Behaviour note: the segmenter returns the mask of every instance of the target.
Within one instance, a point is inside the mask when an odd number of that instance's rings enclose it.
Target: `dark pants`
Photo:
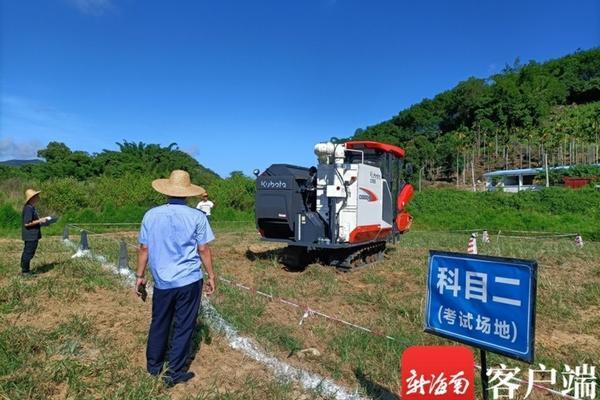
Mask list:
[[[34,256],[36,252],[38,246],[39,240],[35,240],[33,241],[25,241],[21,259],[21,269],[22,273],[30,273],[30,263]]]
[[[176,381],[187,369],[186,365],[189,355],[192,338],[195,329],[200,303],[203,280],[178,288],[161,290],[154,287],[152,310],[152,317],[147,346],[147,371],[154,375],[160,374],[168,352],[168,375]],[[169,336],[171,340],[169,349]]]

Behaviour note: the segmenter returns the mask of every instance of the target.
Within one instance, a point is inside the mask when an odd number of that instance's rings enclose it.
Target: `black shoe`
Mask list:
[[[29,271],[25,272],[23,272],[22,271],[21,276],[24,278],[28,279],[33,277],[33,273]]]
[[[186,382],[193,378],[196,375],[192,372],[185,372],[175,379],[168,375],[163,378],[163,381],[166,386],[170,388],[180,383]]]

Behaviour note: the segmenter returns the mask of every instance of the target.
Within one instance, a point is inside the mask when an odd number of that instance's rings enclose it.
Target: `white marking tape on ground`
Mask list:
[[[249,292],[266,298],[272,301],[278,301],[283,304],[304,310],[304,313],[299,321],[299,325],[302,325],[307,318],[315,315],[366,332],[375,336],[382,337],[396,342],[396,338],[386,335],[381,332],[335,317],[326,314],[307,305],[302,305],[281,297],[277,297],[248,286],[241,284],[225,278],[219,277],[219,280],[228,284],[232,287],[245,290]]]
[[[363,399],[356,392],[352,393],[330,381],[317,375],[298,369],[267,355],[250,339],[239,336],[233,327],[225,322],[210,304],[207,299],[203,299],[204,310],[211,310],[212,314],[206,314],[219,329],[223,331],[228,339],[231,347],[244,352],[252,358],[273,370],[279,377],[300,382],[304,388],[311,390],[319,390],[325,395],[325,387],[335,391],[335,399],[348,400]],[[102,266],[125,277],[129,286],[135,285],[135,274],[129,269],[119,269],[113,264],[108,264],[106,258],[100,255],[93,255],[90,250],[81,251],[75,243],[68,239],[64,239],[64,244],[78,251],[71,258],[84,257],[90,257],[101,263]],[[378,336],[382,336],[390,340],[396,340],[395,338],[381,334],[370,329],[325,314],[307,307],[300,321],[300,326],[309,316],[316,315],[339,322],[352,327]],[[271,295],[221,277],[220,280],[240,289],[246,290],[268,298],[272,300],[278,299],[281,303],[298,308],[303,306],[282,298],[276,298]],[[569,399],[576,400],[576,398],[545,386],[533,383],[534,388],[548,392],[553,395]],[[517,377],[513,378],[521,383],[527,383],[526,381]],[[148,295],[152,296],[152,288],[148,288]],[[250,343],[245,347],[241,347],[240,343]],[[481,366],[476,364],[475,367],[480,370]],[[266,361],[273,361],[273,364],[267,364]],[[254,357],[262,356],[260,360]],[[321,383],[315,386],[316,381]],[[212,317],[219,317],[213,320]]]
[[[384,337],[389,340],[395,341],[396,339],[390,336],[384,335],[373,330],[326,314],[306,306],[304,306],[305,311],[300,321],[300,325],[302,325],[305,319],[313,315],[317,315],[327,319],[339,322],[343,324],[380,337]],[[241,284],[225,278],[220,278],[220,281],[227,283],[232,287],[248,291],[272,300],[278,299],[282,303],[293,307],[302,309],[302,306],[294,302],[265,293],[248,286]],[[576,398],[553,389],[536,383],[534,383],[533,387],[547,392],[554,395],[574,400],[578,400]],[[527,384],[528,382],[517,377],[513,377],[514,380]],[[477,369],[481,370],[481,365],[474,364]]]
[[[237,350],[241,350],[256,361],[267,366],[280,378],[297,381],[306,389],[320,392],[324,395],[341,400],[352,400],[369,399],[361,396],[356,392],[352,393],[331,381],[318,375],[299,369],[268,355],[252,340],[238,335],[235,329],[224,320],[209,302],[207,298],[202,298],[204,312],[217,328],[223,332],[227,338],[231,347]],[[81,251],[75,243],[68,239],[64,239],[64,243],[69,247],[78,250],[71,258],[82,257],[90,257],[101,263],[103,267],[125,277],[129,286],[133,286],[135,282],[135,274],[129,269],[119,268],[113,264],[109,264],[104,256],[92,254],[90,250]],[[367,328],[323,313],[305,306],[304,313],[300,321],[300,325],[310,316],[317,315],[387,339],[395,341],[394,337],[388,336]],[[220,280],[234,287],[255,293],[271,300],[278,299],[281,303],[298,308],[302,308],[302,306],[291,301],[268,294],[225,278],[220,278]],[[545,386],[534,383],[533,387],[547,392],[553,395],[569,399],[576,400],[576,398]],[[529,383],[516,377],[514,379],[522,383]],[[152,296],[152,288],[148,288],[148,294]],[[481,370],[481,366],[475,364],[476,369]]]
[[[253,340],[239,335],[235,329],[222,318],[206,298],[203,298],[203,312],[215,327],[224,333],[231,347],[235,349],[243,352],[254,360],[268,367],[279,379],[291,380],[299,382],[305,389],[315,391],[328,398],[334,398],[338,400],[352,400],[369,399],[366,397],[362,397],[356,392],[351,392],[332,381],[317,374],[312,373],[290,365],[266,354]]]
[[[89,250],[81,250],[74,242],[69,239],[64,239],[63,241],[65,245],[71,248],[77,249],[76,253],[71,258],[81,258],[85,257],[90,258],[100,263],[102,267],[118,275],[122,276],[124,280],[127,285],[133,287],[135,284],[136,279],[133,271],[129,269],[124,268],[120,268],[116,265],[108,262],[105,256],[94,254]],[[149,288],[150,293],[151,288]]]
[[[77,229],[81,232],[81,231],[85,231],[90,234],[95,235],[103,235],[100,233],[94,232],[88,229],[83,228],[77,225],[71,224],[69,224],[69,226]],[[131,247],[136,250],[138,249],[138,246],[130,243],[124,240],[123,240],[127,246]],[[112,238],[112,240],[118,243],[120,243],[120,239]],[[88,250],[79,250],[76,254],[87,251]],[[75,254],[73,257],[75,258]],[[110,234],[110,233],[111,232],[107,233]]]
[[[231,348],[242,352],[257,362],[264,365],[274,373],[279,379],[298,382],[306,390],[314,391],[323,395],[328,398],[333,398],[337,400],[366,400],[370,398],[359,395],[357,391],[352,392],[329,379],[293,366],[279,360],[263,351],[260,346],[251,339],[239,335],[235,328],[225,321],[205,296],[202,301],[202,311],[211,322],[214,328],[222,332],[226,337]],[[101,263],[104,268],[124,277],[127,285],[132,287],[135,283],[135,276],[132,270],[119,269],[116,265],[107,262],[106,257],[92,253],[89,250],[82,252],[74,242],[68,239],[64,239],[65,245],[73,249],[78,249],[73,258],[88,257]],[[151,287],[147,293],[151,296]]]

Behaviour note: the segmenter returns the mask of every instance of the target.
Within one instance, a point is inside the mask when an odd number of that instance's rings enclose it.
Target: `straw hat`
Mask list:
[[[152,187],[157,191],[168,196],[177,197],[188,197],[199,196],[206,192],[204,188],[192,184],[189,173],[181,170],[175,170],[171,172],[169,179],[157,179],[152,182]]]
[[[27,189],[25,192],[25,203],[27,203],[34,197],[40,193],[41,193],[41,191],[37,191],[33,189]]]

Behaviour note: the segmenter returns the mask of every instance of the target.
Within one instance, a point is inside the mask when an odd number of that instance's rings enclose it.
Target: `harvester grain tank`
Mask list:
[[[405,182],[402,176],[411,167],[403,168],[404,150],[396,146],[372,141],[352,141],[341,143],[332,141],[316,144],[314,150],[318,160],[317,167],[308,168],[284,164],[274,164],[256,177],[256,223],[263,240],[288,243],[282,261],[290,267],[300,267],[315,260],[346,270],[381,259],[387,242],[395,241],[410,228],[412,217],[405,209],[414,192],[413,186]]]

